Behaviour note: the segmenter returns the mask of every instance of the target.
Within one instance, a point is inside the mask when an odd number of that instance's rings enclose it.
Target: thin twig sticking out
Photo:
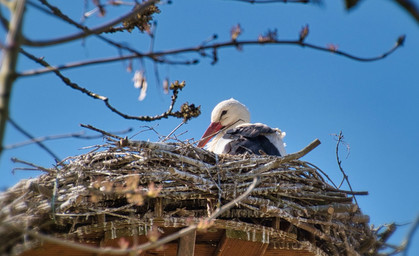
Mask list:
[[[169,139],[172,134],[177,130],[184,124],[186,123],[184,119],[180,124],[173,129],[166,137],[161,140],[161,142],[164,142]]]
[[[402,247],[403,251],[403,256],[407,256],[407,254],[409,247],[411,244],[414,233],[418,230],[419,224],[419,213],[416,217],[416,218],[408,232],[400,247]]]
[[[33,135],[32,135],[16,123],[13,119],[9,118],[9,123],[17,130],[25,136],[35,143],[44,150],[51,156],[55,159],[56,162],[60,162],[61,160],[59,156],[57,155],[43,143],[41,141],[37,141]]]
[[[313,141],[307,146],[301,150],[295,153],[286,155],[283,157],[278,157],[278,159],[274,161],[270,162],[247,173],[243,175],[245,176],[250,176],[259,175],[262,173],[277,167],[286,162],[287,162],[298,159],[306,155],[307,154],[319,145],[321,144],[320,140],[316,139]]]
[[[126,249],[119,249],[107,247],[103,248],[93,247],[95,246],[86,245],[62,239],[57,238],[34,231],[30,230],[25,230],[25,233],[29,235],[42,241],[48,242],[80,250],[87,252],[100,254],[123,255],[129,254],[132,255],[137,255],[144,251],[152,249],[157,248],[167,243],[184,236],[198,229],[199,227],[199,223],[197,224],[193,224],[173,234],[158,240],[154,242],[148,242],[141,245]],[[255,177],[253,181],[246,191],[242,194],[236,198],[215,211],[207,218],[202,221],[209,224],[222,214],[224,213],[239,203],[247,197],[259,183],[261,178]],[[204,228],[208,228],[208,225]]]
[[[106,136],[117,139],[122,139],[122,137],[115,135],[105,131],[98,128],[94,127],[91,125],[80,124],[81,127],[95,131],[100,133],[104,135],[105,136]]]
[[[65,134],[51,135],[34,138],[29,140],[17,143],[4,146],[4,149],[8,150],[17,148],[29,145],[35,143],[53,140],[63,139],[67,138],[71,138],[86,139],[86,140],[103,138],[103,135],[86,135],[84,131],[72,133]],[[125,134],[130,132],[134,129],[130,128],[129,128],[121,131],[113,132],[113,134]]]
[[[56,172],[55,169],[51,169],[45,168],[23,160],[21,160],[17,158],[11,158],[11,161],[14,163],[19,163],[24,164],[30,166],[34,168],[33,170],[39,170],[43,171],[47,173],[54,173]],[[18,168],[13,169],[16,170],[20,168]]]
[[[342,181],[338,187],[339,189],[345,179],[347,183],[351,192],[353,192],[353,190],[351,184],[350,184],[348,176],[343,169],[342,164],[341,166],[342,162],[340,159],[339,154],[339,150],[340,144],[344,143],[343,142],[343,138],[344,138],[342,131],[339,131],[341,132],[337,135],[336,153],[336,157],[338,165],[339,168],[343,175],[343,177]],[[353,197],[355,201],[356,204],[359,205],[354,194]]]

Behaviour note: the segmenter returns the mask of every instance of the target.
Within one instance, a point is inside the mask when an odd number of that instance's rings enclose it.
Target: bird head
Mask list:
[[[207,144],[210,139],[216,135],[221,131],[225,131],[229,129],[233,128],[240,124],[250,122],[250,115],[249,111],[246,106],[234,99],[233,98],[223,101],[217,104],[213,110],[211,116],[211,123],[205,132],[197,146],[203,148]]]

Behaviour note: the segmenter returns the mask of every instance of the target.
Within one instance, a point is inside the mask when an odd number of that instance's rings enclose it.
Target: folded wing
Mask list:
[[[270,155],[283,156],[286,154],[284,146],[282,139],[284,135],[280,130],[271,128],[263,124],[258,123],[254,124],[244,124],[232,129],[228,130],[222,138],[230,141],[225,145],[223,153],[228,154],[242,154],[247,153],[261,155]]]

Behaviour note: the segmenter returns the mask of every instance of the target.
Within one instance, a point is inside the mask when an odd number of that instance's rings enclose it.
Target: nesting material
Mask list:
[[[289,246],[293,243],[312,247],[316,255],[374,255],[381,247],[375,232],[370,229],[368,216],[363,215],[353,199],[353,194],[365,194],[340,190],[333,186],[314,165],[297,159],[298,153],[284,158],[248,155],[238,156],[216,155],[188,144],[170,144],[143,142],[122,141],[113,145],[105,145],[92,152],[67,159],[65,163],[55,168],[43,169],[46,173],[34,179],[24,180],[0,195],[0,237],[7,238],[0,245],[0,253],[19,253],[37,244],[37,239],[25,232],[29,230],[86,243],[102,241],[107,235],[109,239],[140,233],[156,223],[172,227],[183,226],[203,220],[220,206],[226,204],[245,192],[256,176],[261,180],[252,193],[233,208],[221,215],[211,228],[223,228],[227,230],[253,231],[263,235],[264,241],[272,246]],[[118,232],[105,232],[111,223]],[[276,235],[275,230],[287,234],[287,238]],[[130,231],[122,231],[124,226],[133,227]]]

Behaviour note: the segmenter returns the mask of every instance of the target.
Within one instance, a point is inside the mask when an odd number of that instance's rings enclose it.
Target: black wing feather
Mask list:
[[[259,155],[265,154],[272,155],[281,156],[278,149],[264,136],[264,134],[275,133],[275,130],[265,125],[248,125],[228,130],[223,137],[225,139],[231,139],[230,143],[227,143],[224,149],[223,153],[236,155],[241,154],[247,153]]]

